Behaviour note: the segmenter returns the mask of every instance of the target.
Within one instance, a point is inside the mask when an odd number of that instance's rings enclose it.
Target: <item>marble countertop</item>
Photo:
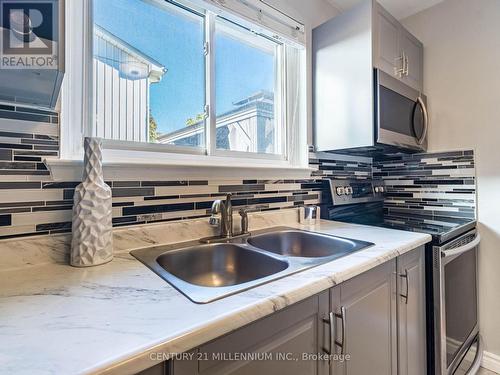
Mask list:
[[[129,254],[127,249],[118,252],[113,261],[104,265],[87,269],[72,268],[61,261],[32,263],[27,259],[25,242],[22,246],[24,250],[24,266],[11,267],[0,272],[0,373],[5,374],[61,374],[92,373],[121,374],[134,373],[156,364],[150,360],[152,353],[181,353],[333,286],[425,243],[431,240],[430,235],[328,221],[322,221],[314,226],[301,226],[291,219],[284,223],[277,216],[267,220],[257,216],[252,220],[260,227],[283,225],[373,242],[374,246],[325,264],[208,304],[194,304]],[[122,232],[122,241],[114,241],[119,248],[128,236],[133,237],[137,248],[141,243],[133,233]],[[203,236],[208,229],[199,231],[191,231],[191,239]],[[143,240],[150,243],[158,243],[152,234]],[[164,234],[168,223],[156,227]],[[58,239],[59,245],[67,244],[67,240]],[[9,249],[13,252],[16,244],[11,242]],[[58,255],[65,253],[56,248]],[[40,258],[40,250],[35,256]]]

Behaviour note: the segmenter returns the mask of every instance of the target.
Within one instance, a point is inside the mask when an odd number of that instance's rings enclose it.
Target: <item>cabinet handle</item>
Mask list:
[[[408,304],[409,294],[409,276],[408,271],[409,270],[405,269],[403,274],[399,274],[400,277],[405,279],[406,287],[406,294],[401,294],[399,295],[405,299],[405,304]]]
[[[323,352],[330,355],[333,354],[333,349],[334,345],[335,345],[341,348],[341,354],[343,355],[345,352],[345,324],[346,310],[342,305],[340,314],[329,312],[328,319],[324,318],[322,319],[324,323],[329,325],[329,349],[325,348],[322,348]],[[342,323],[341,327],[341,331],[342,341],[340,342],[335,339],[335,320],[336,318],[340,319]]]
[[[400,78],[402,77],[402,76],[405,72],[405,56],[404,51],[401,56],[395,58],[394,74]],[[397,66],[399,61],[401,61],[401,67],[398,68]]]
[[[336,340],[335,339],[335,344],[341,348],[341,355],[344,355],[345,353],[346,335],[345,331],[346,321],[346,310],[344,306],[342,306],[341,309],[341,313],[339,314],[335,314],[335,317],[341,319],[341,323],[342,323],[341,327],[341,331],[342,341],[340,342]]]
[[[326,354],[330,355],[334,354],[332,352],[334,344],[334,328],[335,320],[334,322],[335,317],[333,312],[329,312],[328,317],[328,319],[323,318],[323,322],[329,325],[329,349],[323,348],[322,349]]]

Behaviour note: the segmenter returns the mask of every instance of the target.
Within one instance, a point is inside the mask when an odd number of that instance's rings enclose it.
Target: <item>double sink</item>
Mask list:
[[[280,227],[255,232],[248,237],[230,239],[223,243],[201,244],[197,241],[187,242],[180,244],[151,247],[132,251],[131,254],[195,303],[207,303],[304,270],[323,264],[373,245],[373,243],[290,228]]]

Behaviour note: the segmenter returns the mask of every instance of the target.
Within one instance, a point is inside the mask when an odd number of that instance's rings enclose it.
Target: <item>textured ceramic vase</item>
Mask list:
[[[72,230],[72,242],[70,260],[72,266],[81,267],[94,266],[111,261],[113,257],[112,208],[112,196],[111,189],[104,181],[102,167],[102,140],[98,138],[84,138],[84,170],[82,183],[76,187],[74,196]]]

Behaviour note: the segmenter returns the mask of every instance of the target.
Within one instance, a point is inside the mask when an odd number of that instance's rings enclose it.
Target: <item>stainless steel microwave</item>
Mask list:
[[[334,151],[346,153],[366,155],[372,153],[426,152],[427,148],[427,138],[429,122],[426,100],[426,96],[394,77],[378,69],[372,69],[370,74],[365,74],[359,77],[339,74],[330,76],[328,72],[316,72],[316,81],[314,93],[314,143],[316,151]],[[319,79],[320,74],[324,80]]]
[[[375,70],[375,128],[376,144],[392,146],[419,151],[427,151],[427,146],[428,116],[426,98],[424,95],[389,75],[379,70]]]

